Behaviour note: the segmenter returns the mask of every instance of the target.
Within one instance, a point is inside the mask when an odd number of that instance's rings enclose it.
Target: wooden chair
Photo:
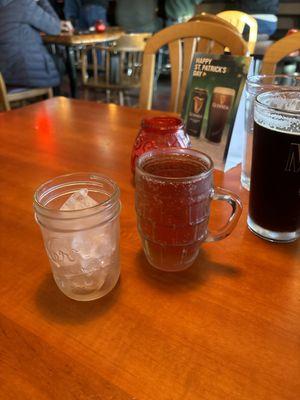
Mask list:
[[[201,12],[201,13],[194,15],[189,21],[189,22],[196,21],[203,21],[210,22],[219,23],[225,26],[230,29],[236,30],[238,32],[240,31],[233,25],[225,19],[222,18],[214,14],[207,13],[205,12]]]
[[[195,15],[187,22],[200,21],[213,22],[217,22],[223,25],[227,26],[227,28],[234,30],[238,33],[240,32],[231,24],[223,19],[213,14],[204,12]],[[157,62],[155,80],[155,87],[157,87],[157,82],[160,75],[162,71],[167,71],[169,66],[168,59],[167,54],[168,56],[168,51],[165,49],[160,49]],[[208,40],[202,38],[201,43],[198,44],[198,52],[205,52],[207,48],[208,44]],[[166,64],[163,67],[163,55],[167,60]],[[226,48],[225,51],[229,51]]]
[[[103,45],[88,47],[82,51],[82,75],[83,87],[91,89],[106,89],[107,99],[109,102],[110,96],[110,91],[114,90],[118,92],[120,105],[124,105],[124,91],[127,89],[139,88],[140,84],[140,78],[142,59],[142,55],[145,47],[146,41],[151,35],[150,33],[139,33],[135,34],[125,34],[111,46],[103,46]],[[105,59],[105,73],[101,75],[101,68],[99,65],[99,51]],[[88,56],[89,52],[92,56],[92,64],[88,65]]]
[[[203,12],[199,14],[197,14],[189,20],[189,22],[196,21],[202,21],[218,23],[226,27],[235,31],[242,37],[242,35],[234,25],[224,19],[213,14]],[[208,40],[202,38],[201,43],[202,44],[199,43],[198,51],[200,52],[205,51],[206,47],[207,49]],[[228,48],[224,50],[228,52]]]
[[[10,103],[18,101],[21,101],[41,96],[47,96],[48,98],[53,97],[53,93],[51,88],[7,88],[2,75],[0,72],[0,106],[6,111],[11,110]]]
[[[253,54],[255,47],[257,39],[258,25],[256,19],[250,15],[246,13],[239,11],[227,10],[229,11],[224,11],[217,14],[217,16],[225,20],[230,23],[237,28],[240,33],[243,34],[246,24],[249,28],[249,37],[247,42],[248,46],[249,54]]]
[[[218,54],[223,53],[225,47],[228,47],[233,55],[245,55],[247,52],[247,44],[237,32],[222,25],[217,23],[203,21],[203,22],[192,21],[185,23],[173,25],[158,32],[147,41],[144,52],[141,81],[141,85],[139,106],[142,108],[151,109],[152,104],[155,63],[155,57],[158,50],[162,47],[168,44],[171,64],[171,99],[169,109],[171,111],[180,113],[185,93],[191,65],[194,53],[200,49],[202,39],[208,39],[206,48],[203,52],[214,54]]]
[[[283,38],[274,43],[268,47],[263,58],[262,63],[261,74],[274,74],[276,71],[276,67],[277,63],[294,52],[300,50],[300,32],[297,32]]]

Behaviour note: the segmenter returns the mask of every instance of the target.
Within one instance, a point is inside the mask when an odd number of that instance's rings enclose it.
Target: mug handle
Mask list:
[[[242,211],[242,204],[240,198],[234,193],[219,187],[214,189],[211,196],[212,200],[219,200],[228,202],[232,206],[232,211],[230,216],[226,224],[220,230],[215,233],[208,231],[208,234],[204,242],[213,242],[221,240],[228,236],[232,232],[236,225],[241,215]]]

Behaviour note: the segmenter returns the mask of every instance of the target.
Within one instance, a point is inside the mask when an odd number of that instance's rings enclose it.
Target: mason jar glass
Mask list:
[[[117,184],[107,177],[91,173],[76,173],[57,177],[41,185],[35,192],[34,201],[35,218],[41,229],[45,247],[52,269],[55,282],[61,291],[70,298],[83,301],[93,300],[101,297],[108,293],[116,284],[120,275],[119,258],[119,215],[120,211],[119,190]]]

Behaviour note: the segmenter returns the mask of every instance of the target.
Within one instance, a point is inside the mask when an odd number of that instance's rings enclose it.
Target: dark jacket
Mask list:
[[[279,0],[233,0],[235,1],[226,3],[227,7],[225,8],[233,9],[237,9],[246,13],[251,14],[272,14],[276,15],[278,12],[279,4]]]
[[[42,41],[40,31],[50,34],[58,34],[60,31],[60,20],[50,5],[47,0],[40,0],[38,3],[34,0],[0,0],[0,69],[7,84],[11,85],[31,87],[40,87],[57,86],[60,82],[60,77],[52,57],[48,52]]]
[[[80,10],[82,6],[81,0],[65,0],[64,3],[64,13],[66,20],[71,20],[72,22],[78,20],[80,15]]]
[[[154,32],[162,28],[161,22],[157,16],[156,12],[157,6],[157,0],[117,0],[116,5],[116,23],[126,31],[130,33],[135,32]]]
[[[103,7],[107,9],[109,4],[109,1],[107,0],[81,0],[81,2],[83,6],[92,5],[98,5]]]
[[[165,3],[165,10],[167,18],[171,19],[175,21],[181,18],[194,16],[195,12],[196,6],[202,2],[202,0],[166,0]]]

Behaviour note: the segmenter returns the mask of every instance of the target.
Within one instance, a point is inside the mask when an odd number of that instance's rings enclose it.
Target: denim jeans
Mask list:
[[[103,7],[100,5],[92,5],[94,4],[83,6],[80,12],[79,25],[79,29],[85,31],[89,29],[90,27],[94,26],[97,20],[102,20],[107,26],[107,10]],[[101,53],[97,50],[97,55],[98,63],[101,64],[102,60]]]
[[[270,36],[276,31],[277,27],[277,22],[273,21],[262,20],[260,19],[256,19],[258,24],[258,34],[267,34]]]
[[[85,30],[89,29],[90,27],[95,25],[96,20],[102,20],[106,25],[107,23],[107,10],[103,7],[99,5],[89,5],[82,7],[80,14],[79,23],[79,25],[80,29]]]

